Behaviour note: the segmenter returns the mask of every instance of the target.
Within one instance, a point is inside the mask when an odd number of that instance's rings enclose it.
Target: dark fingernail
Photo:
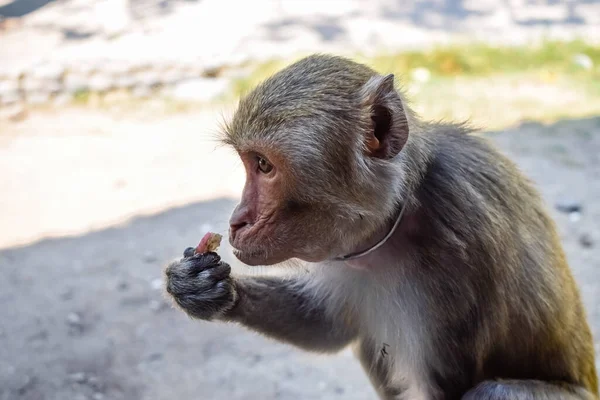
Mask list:
[[[194,255],[195,249],[193,247],[189,247],[185,249],[183,255],[186,258],[191,257]]]

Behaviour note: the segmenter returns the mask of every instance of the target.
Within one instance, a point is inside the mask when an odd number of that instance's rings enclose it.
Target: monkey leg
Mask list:
[[[272,277],[236,277],[235,282],[238,299],[236,305],[225,315],[225,319],[240,323],[245,326],[280,341],[289,343],[309,351],[326,352],[332,352],[340,350],[351,342],[356,337],[356,330],[341,319],[335,319],[327,314],[322,299],[313,295],[305,289],[301,283],[295,280]]]
[[[573,385],[530,380],[512,380],[502,381],[484,381],[466,393],[462,398],[464,400],[555,400],[597,400],[595,396],[583,388]]]

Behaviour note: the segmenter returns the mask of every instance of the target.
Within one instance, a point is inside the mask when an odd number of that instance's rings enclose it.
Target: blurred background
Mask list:
[[[233,154],[214,140],[221,124],[231,113],[238,97],[273,72],[308,53],[325,52],[345,55],[374,66],[378,71],[397,73],[415,108],[425,119],[469,119],[511,156],[538,185],[559,228],[573,271],[580,285],[597,343],[600,333],[600,0],[437,0],[0,0],[0,400],[341,399],[375,399],[373,391],[348,351],[332,357],[315,356],[273,342],[238,327],[192,321],[165,301],[161,290],[163,265],[199,240],[207,230],[226,233],[228,217],[244,184],[241,166]],[[221,252],[239,273],[264,273],[235,263],[225,242]]]

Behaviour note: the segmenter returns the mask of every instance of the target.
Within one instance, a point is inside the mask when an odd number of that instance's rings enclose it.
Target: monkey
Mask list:
[[[194,319],[234,323],[306,351],[332,354],[351,347],[380,399],[485,400],[598,399],[598,385],[592,336],[577,284],[572,276],[556,227],[534,183],[511,160],[468,123],[423,121],[412,109],[394,74],[380,74],[368,66],[340,56],[317,54],[299,60],[277,72],[240,99],[232,118],[224,124],[222,141],[237,152],[244,166],[246,178],[240,201],[230,216],[229,240],[235,257],[248,266],[302,263],[306,270],[273,276],[236,275],[217,253],[197,254],[174,261],[165,268],[165,289],[176,305]]]

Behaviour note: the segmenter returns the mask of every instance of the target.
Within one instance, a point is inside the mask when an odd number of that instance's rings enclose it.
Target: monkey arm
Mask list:
[[[356,329],[341,320],[336,320],[326,315],[324,305],[314,298],[308,292],[303,290],[302,285],[295,280],[272,277],[238,277],[234,280],[238,299],[235,305],[225,316],[226,320],[240,323],[247,327],[280,341],[286,342],[307,350],[321,352],[334,352],[340,350],[356,337]]]

